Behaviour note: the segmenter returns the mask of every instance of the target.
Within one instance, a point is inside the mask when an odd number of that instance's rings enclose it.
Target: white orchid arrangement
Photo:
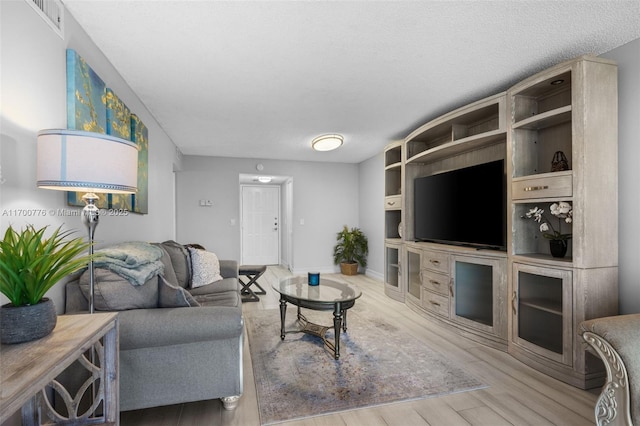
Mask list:
[[[544,216],[544,210],[537,207],[535,207],[525,214],[525,218],[531,219],[540,224],[539,229],[545,238],[553,240],[567,240],[571,238],[573,234],[565,234],[561,233],[561,225],[563,221],[571,225],[573,212],[572,206],[567,202],[560,202],[558,203],[553,203],[550,207],[550,211],[552,215],[558,218],[558,229],[554,228],[550,221]]]

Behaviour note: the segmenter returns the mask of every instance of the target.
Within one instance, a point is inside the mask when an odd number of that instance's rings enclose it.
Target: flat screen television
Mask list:
[[[417,241],[425,241],[472,246],[483,249],[506,250],[506,194],[504,160],[498,160],[429,176],[416,178],[414,182],[414,236]]]

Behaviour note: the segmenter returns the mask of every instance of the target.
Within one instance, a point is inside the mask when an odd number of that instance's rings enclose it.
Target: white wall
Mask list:
[[[638,187],[640,180],[640,54],[640,38],[600,56],[618,61],[619,109],[619,168],[618,172],[619,182],[619,237],[619,301],[620,313],[640,313],[640,221],[637,216],[640,211],[640,191]],[[601,207],[606,210],[606,205]],[[603,173],[615,171],[603,171]]]
[[[358,166],[353,164],[287,161],[190,156],[184,156],[183,169],[178,175],[178,241],[184,243],[199,243],[222,258],[240,260],[240,211],[239,174],[257,174],[256,165],[261,162],[265,169],[258,174],[264,175],[291,176],[293,180],[293,272],[302,273],[311,270],[326,272],[337,270],[333,264],[332,252],[336,241],[336,233],[345,225],[358,226],[359,211],[358,204]],[[199,199],[213,200],[213,207],[199,207]]]
[[[35,182],[36,135],[39,130],[50,128],[66,128],[66,48],[74,48],[128,106],[132,111],[138,115],[149,129],[149,215],[132,214],[126,217],[101,217],[95,238],[102,244],[132,240],[158,241],[173,238],[175,210],[171,192],[174,166],[180,167],[180,160],[174,145],[135,94],[68,12],[65,16],[66,33],[63,41],[24,0],[0,2],[1,90],[0,123],[0,164],[4,183],[0,185],[0,232],[4,233],[9,224],[19,229],[29,223],[38,227],[48,225],[54,228],[61,225],[66,229],[76,229],[83,238],[86,232],[78,217],[66,217],[57,215],[29,216],[25,212],[41,209],[45,211],[61,209],[80,209],[66,206],[64,192],[38,189]],[[46,295],[53,299],[59,313],[63,308],[64,285],[59,283]],[[100,167],[100,159],[96,158],[95,167]],[[1,303],[7,303],[3,295]]]
[[[384,155],[381,151],[381,153],[359,164],[359,207],[360,211],[359,220],[359,226],[368,237],[369,251],[368,259],[367,274],[380,280],[384,280],[384,165]]]

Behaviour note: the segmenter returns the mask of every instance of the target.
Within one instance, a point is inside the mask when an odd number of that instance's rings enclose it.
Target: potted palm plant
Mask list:
[[[358,228],[349,228],[345,225],[342,231],[337,233],[337,243],[334,249],[333,255],[335,265],[340,264],[342,274],[347,275],[356,275],[358,270],[358,266],[366,267],[367,263],[368,245],[368,240],[364,233]]]
[[[36,229],[30,225],[18,232],[9,226],[0,242],[0,292],[11,301],[0,308],[0,343],[19,343],[37,339],[48,335],[56,325],[57,319],[55,307],[52,300],[44,297],[46,292],[62,278],[87,266],[90,255],[78,256],[90,247],[90,243],[84,242],[82,238],[66,240],[72,232],[62,231],[60,227],[55,230],[49,238],[45,237],[46,228]]]

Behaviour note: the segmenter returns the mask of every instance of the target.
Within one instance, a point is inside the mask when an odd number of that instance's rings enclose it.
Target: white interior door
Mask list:
[[[241,189],[242,195],[241,216],[242,220],[241,235],[242,264],[249,265],[274,265],[279,264],[280,224],[280,186],[261,186],[243,185]]]

